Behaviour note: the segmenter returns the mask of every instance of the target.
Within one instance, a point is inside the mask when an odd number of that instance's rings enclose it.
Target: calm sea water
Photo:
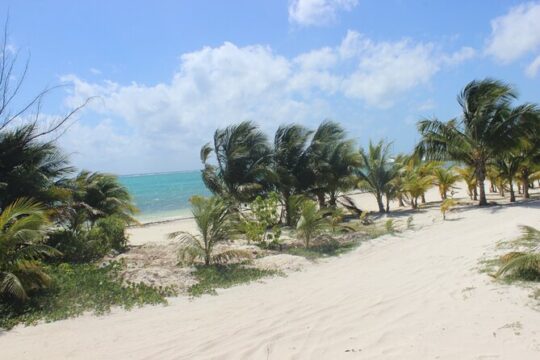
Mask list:
[[[140,211],[136,217],[141,221],[145,222],[168,218],[191,216],[190,209],[189,198],[194,195],[210,195],[201,178],[201,173],[198,171],[163,173],[120,176],[119,179],[122,184],[127,187]]]

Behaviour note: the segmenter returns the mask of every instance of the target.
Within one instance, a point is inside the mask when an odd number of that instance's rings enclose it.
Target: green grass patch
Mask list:
[[[231,264],[227,265],[197,266],[194,274],[198,281],[198,283],[190,287],[188,291],[191,296],[200,296],[204,294],[217,294],[216,289],[219,288],[228,288],[237,285],[254,281],[265,277],[278,275],[282,273],[277,271],[248,268],[241,264]]]
[[[359,246],[360,241],[353,241],[345,243],[338,243],[335,246],[331,244],[325,244],[321,246],[311,246],[310,248],[300,247],[293,247],[286,249],[285,253],[292,255],[305,257],[309,260],[315,260],[326,257],[334,256],[338,256],[351,251]]]
[[[171,289],[158,289],[142,284],[123,285],[119,275],[122,265],[118,263],[113,263],[101,268],[91,264],[79,264],[75,265],[63,264],[47,266],[46,270],[53,280],[53,284],[47,289],[35,292],[27,302],[18,304],[5,300],[0,302],[0,328],[9,329],[20,323],[30,325],[42,320],[48,322],[79,316],[85,312],[89,311],[99,315],[109,312],[114,305],[127,309],[146,304],[166,304],[165,296],[175,295]]]

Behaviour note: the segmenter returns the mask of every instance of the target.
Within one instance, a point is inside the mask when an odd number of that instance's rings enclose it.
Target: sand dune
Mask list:
[[[353,252],[312,266],[283,278],[271,278],[262,282],[219,291],[219,296],[206,296],[194,300],[174,298],[167,307],[146,307],[128,312],[118,310],[104,317],[89,316],[32,327],[18,327],[0,336],[0,358],[5,359],[363,359],[540,359],[540,312],[534,309],[529,289],[495,283],[490,277],[478,271],[479,259],[495,254],[495,242],[518,236],[518,224],[540,226],[540,202],[533,201],[512,206],[483,208],[468,208],[452,215],[451,221],[441,222],[437,208],[414,216],[419,229],[377,239],[363,245]]]

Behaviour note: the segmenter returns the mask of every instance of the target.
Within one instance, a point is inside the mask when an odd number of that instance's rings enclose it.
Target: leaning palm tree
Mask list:
[[[77,177],[73,180],[74,184],[74,197],[76,201],[84,203],[88,209],[91,209],[90,214],[90,220],[94,223],[98,218],[114,215],[129,223],[135,222],[133,215],[138,211],[134,204],[131,196],[126,187],[122,186],[115,175],[96,172],[81,171]]]
[[[231,125],[224,129],[215,130],[213,143],[208,143],[201,148],[201,159],[204,165],[202,172],[202,177],[205,184],[214,194],[224,197],[228,197],[243,202],[252,200],[269,186],[268,174],[271,161],[271,150],[266,137],[253,122],[246,121],[239,124]],[[215,164],[210,163],[211,154],[215,154]]]
[[[21,198],[6,207],[0,215],[0,295],[6,295],[22,301],[27,300],[29,291],[49,286],[51,279],[44,271],[40,261],[45,257],[59,255],[61,254],[55,249],[43,244],[43,240],[45,233],[45,226],[48,222],[45,210],[41,205],[30,200]]]
[[[224,200],[218,197],[213,197],[207,198],[199,196],[195,196],[190,199],[192,207],[192,213],[199,231],[199,235],[194,235],[184,231],[174,232],[168,235],[169,239],[177,239],[180,241],[179,260],[181,264],[190,264],[198,260],[202,260],[206,266],[213,264],[222,264],[232,259],[249,258],[250,254],[248,252],[239,250],[228,250],[216,252],[215,247],[218,243],[227,241],[232,231],[232,227],[230,215],[230,208]]]
[[[374,144],[370,141],[367,152],[361,148],[360,152],[361,160],[358,172],[359,181],[357,185],[360,189],[368,191],[374,195],[378,204],[379,212],[385,212],[385,207],[383,201],[383,195],[389,191],[389,187],[392,186],[392,180],[397,176],[398,168],[394,166],[390,159],[390,148],[391,144],[383,141]]]
[[[306,173],[306,167],[308,167],[309,141],[311,131],[300,125],[294,124],[280,126],[275,133],[274,142],[272,152],[272,173],[275,185],[280,194],[285,213],[285,221],[288,226],[292,225],[293,221],[293,208],[292,199],[297,195],[306,191],[309,186],[306,182],[306,178],[302,175]]]
[[[303,240],[305,247],[309,248],[311,240],[316,236],[320,234],[330,227],[329,219],[324,216],[328,213],[324,210],[317,209],[317,204],[311,200],[306,200],[301,204],[300,218],[297,224],[296,229],[299,238]]]
[[[447,199],[447,195],[449,191],[453,189],[454,185],[458,182],[460,178],[458,174],[454,173],[453,169],[452,167],[448,168],[442,166],[434,168],[432,172],[434,180],[434,184],[438,187],[441,196],[441,200]]]
[[[519,124],[525,114],[536,111],[533,105],[524,105],[513,108],[510,103],[516,98],[516,94],[510,85],[490,79],[479,81],[472,81],[466,86],[458,97],[458,101],[462,109],[462,115],[458,118],[445,122],[434,119],[421,120],[417,125],[422,138],[416,149],[418,153],[434,160],[451,160],[461,162],[474,168],[479,190],[479,205],[486,205],[487,203],[484,185],[487,163],[498,154],[505,151],[514,146],[520,134]]]
[[[336,200],[338,191],[346,190],[351,187],[351,178],[352,168],[357,158],[352,149],[353,145],[352,141],[346,139],[346,132],[338,123],[331,121],[324,121],[318,127],[313,134],[306,154],[307,160],[304,164],[301,176],[305,189],[314,194],[317,198],[321,208],[326,207],[326,198],[328,194],[330,198],[330,206],[336,207]]]
[[[0,209],[22,197],[33,198],[47,205],[56,200],[50,190],[60,178],[72,171],[67,159],[54,142],[37,140],[38,131],[35,125],[27,125],[9,129],[3,129],[0,133]]]

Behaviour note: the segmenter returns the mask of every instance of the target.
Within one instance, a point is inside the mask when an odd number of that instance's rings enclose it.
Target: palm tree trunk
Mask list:
[[[523,180],[522,188],[523,186],[523,196],[525,199],[529,199],[530,198],[529,189],[529,185],[528,176],[524,176],[522,182]]]
[[[511,178],[509,180],[510,201],[511,202],[515,202],[516,200],[513,186],[513,182]]]
[[[321,192],[317,192],[316,194],[319,204],[319,205],[321,209],[326,207],[325,194]]]
[[[286,224],[287,226],[291,226],[292,224],[292,218],[290,200],[290,195],[288,192],[284,191],[282,194],[284,200],[285,212],[286,217],[285,218]]]
[[[399,195],[398,198],[399,203],[399,207],[404,207],[405,205],[403,200],[403,196],[401,195]]]
[[[472,192],[472,199],[476,201],[477,199],[478,201],[478,191],[476,186],[475,186]]]
[[[330,195],[329,203],[330,207],[335,208],[336,208],[337,202],[337,197],[335,193],[336,192],[331,192]]]
[[[421,203],[424,204],[426,203],[426,200],[424,192],[421,196]]]
[[[382,194],[378,193],[377,192],[376,197],[379,210],[380,213],[384,213],[385,211],[384,202],[383,204],[382,198]]]
[[[387,195],[386,197],[386,212],[389,213],[390,209],[389,205],[390,201],[389,197]]]
[[[485,190],[485,164],[480,164],[477,168],[477,179],[479,190],[479,201],[478,206],[483,206],[487,205],[487,200]]]

